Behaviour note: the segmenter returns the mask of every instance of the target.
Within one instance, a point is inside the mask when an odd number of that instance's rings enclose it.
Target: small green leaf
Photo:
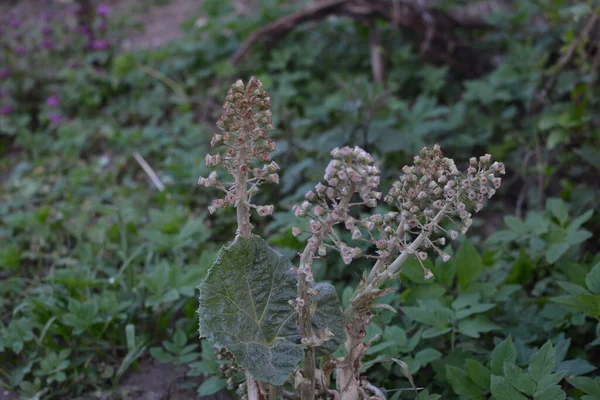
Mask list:
[[[547,341],[540,349],[538,352],[533,355],[530,361],[528,369],[531,376],[537,383],[546,376],[553,372],[556,366],[556,354],[551,342]]]
[[[302,358],[304,353],[302,345],[298,343],[299,339],[293,308],[287,302],[296,297],[296,275],[291,271],[292,265],[284,256],[269,247],[262,238],[257,236],[247,237],[238,236],[230,245],[223,247],[204,281],[200,286],[199,328],[200,336],[208,339],[213,346],[225,347],[235,356],[236,362],[256,379],[277,386],[282,385],[292,373]]]
[[[213,394],[227,387],[227,381],[224,379],[217,376],[212,376],[201,384],[197,391],[199,395],[204,396],[208,396]]]
[[[597,295],[600,295],[600,263],[597,263],[587,275],[585,281],[587,286],[591,292]]]
[[[529,373],[523,370],[514,364],[512,363],[505,362],[503,369],[504,373],[504,377],[509,381],[512,386],[524,393],[531,396],[536,391],[537,385],[535,381],[530,377]]]
[[[567,396],[565,392],[557,385],[552,385],[541,388],[534,395],[534,400],[565,400]]]
[[[583,375],[595,370],[596,368],[586,360],[582,359],[572,359],[570,360],[566,360],[559,363],[556,368],[557,372],[564,372],[568,376],[572,376]]]
[[[459,249],[455,257],[454,262],[456,266],[457,276],[459,287],[463,290],[471,282],[475,281],[479,276],[483,268],[482,258],[470,241],[465,240]]]
[[[594,210],[588,210],[588,211],[581,215],[577,217],[571,222],[569,224],[566,230],[569,232],[573,232],[590,219],[594,212]]]
[[[512,337],[508,336],[505,340],[496,346],[493,351],[491,357],[491,368],[493,373],[500,376],[503,372],[504,362],[514,363],[516,359],[516,351],[512,341]]]
[[[508,215],[504,217],[504,222],[505,224],[511,231],[521,235],[522,234],[526,234],[527,230],[524,223],[519,219],[513,216]]]
[[[474,314],[477,314],[485,312],[495,307],[495,304],[491,303],[477,303],[479,304],[474,304],[469,307],[458,310],[455,314],[455,318],[458,320],[463,319]]]
[[[452,319],[453,313],[450,309],[443,307],[432,307],[422,304],[418,307],[402,307],[401,310],[412,319],[418,322],[436,327],[442,329],[446,328],[450,323]]]
[[[586,394],[595,396],[600,397],[600,377],[593,378],[585,377],[572,377],[568,379],[569,383],[575,387],[585,392]]]
[[[569,248],[569,244],[565,243],[554,243],[549,246],[545,253],[546,261],[547,259],[548,263],[553,263],[557,261]]]
[[[417,361],[423,366],[424,366],[428,364],[441,358],[442,357],[442,353],[432,348],[427,348],[425,349],[420,351],[416,353],[414,357],[416,361]]]
[[[463,320],[459,322],[458,327],[459,331],[463,334],[470,337],[477,338],[481,335],[479,334],[501,328],[499,325],[489,320],[486,316],[482,315],[478,315],[471,319]]]
[[[504,377],[500,376],[492,375],[491,380],[490,390],[495,400],[527,400],[527,398],[513,387]]]
[[[466,363],[466,368],[469,378],[481,388],[485,390],[489,390],[491,381],[491,374],[490,370],[477,360],[472,359],[468,359],[464,362]]]
[[[154,347],[150,349],[150,355],[157,360],[162,363],[167,363],[172,361],[173,360],[173,356],[167,353],[160,347]]]
[[[568,209],[566,203],[560,199],[555,198],[553,199],[548,199],[546,203],[546,208],[549,208],[551,212],[557,219],[561,224],[561,225],[565,223],[568,219]]]
[[[470,398],[481,399],[483,392],[473,381],[471,381],[468,377],[465,371],[457,367],[450,365],[446,365],[446,374],[448,381],[452,386],[453,390],[464,399],[472,399]]]

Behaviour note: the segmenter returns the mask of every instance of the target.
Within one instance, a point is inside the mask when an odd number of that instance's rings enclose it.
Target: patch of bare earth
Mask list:
[[[197,395],[197,388],[207,377],[193,377],[187,376],[188,369],[185,365],[175,366],[171,364],[162,364],[146,358],[141,364],[138,370],[129,370],[120,382],[116,395],[110,390],[100,390],[81,397],[75,400],[192,400],[196,399],[219,400],[231,400],[229,393],[223,391],[210,396],[202,396]]]

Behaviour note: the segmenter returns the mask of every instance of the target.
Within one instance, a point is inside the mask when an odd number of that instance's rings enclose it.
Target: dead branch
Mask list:
[[[421,1],[397,0],[393,2],[382,0],[330,0],[280,18],[250,35],[231,58],[233,65],[238,64],[256,42],[267,37],[275,42],[303,22],[323,19],[331,15],[345,16],[362,21],[366,20],[383,19],[408,32],[420,43],[421,56],[425,61],[440,65],[448,64],[453,72],[460,77],[471,78],[479,76],[491,70],[493,66],[490,59],[459,39],[453,32],[458,29],[475,30],[490,30],[494,28],[479,19],[471,17],[460,18],[446,14],[439,10],[425,7]]]

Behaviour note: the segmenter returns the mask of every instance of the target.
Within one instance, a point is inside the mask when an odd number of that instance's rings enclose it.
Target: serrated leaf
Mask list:
[[[559,363],[556,368],[557,372],[564,372],[568,376],[572,376],[583,375],[595,370],[596,368],[586,360],[582,359],[573,359],[571,360],[565,360]]]
[[[504,370],[504,377],[508,380],[511,385],[520,391],[526,394],[531,396],[536,391],[537,385],[535,381],[530,377],[529,373],[523,370],[514,364],[506,362],[508,363],[504,363],[503,372]]]
[[[499,325],[489,320],[485,315],[479,315],[474,318],[460,321],[458,325],[458,328],[461,333],[470,337],[478,338],[480,333],[488,332],[495,329],[499,329],[501,327]]]
[[[476,398],[477,399],[481,398],[483,391],[472,381],[468,377],[464,370],[454,366],[450,365],[446,365],[446,374],[448,381],[451,385],[454,391],[463,398],[466,399]]]
[[[465,240],[459,249],[455,257],[454,262],[456,266],[458,284],[461,289],[463,289],[471,282],[475,281],[479,276],[483,268],[482,258],[470,241]]]
[[[470,379],[481,388],[485,390],[489,390],[490,386],[491,378],[491,374],[490,370],[478,361],[473,359],[465,359],[467,373]]]
[[[565,400],[567,396],[565,392],[557,385],[552,385],[543,388],[534,394],[534,400]]]
[[[504,377],[500,376],[492,375],[491,380],[490,390],[495,400],[527,400],[527,398],[512,386]]]
[[[491,357],[491,369],[493,373],[497,375],[501,375],[503,371],[504,363],[506,362],[510,363],[514,363],[516,359],[516,351],[511,336],[508,336],[505,340],[496,346],[493,351]]]
[[[568,379],[569,383],[578,389],[582,390],[587,394],[595,396],[600,397],[600,377],[593,378],[585,377],[573,377]]]
[[[600,295],[600,263],[598,263],[592,269],[586,276],[585,281],[587,286],[591,292],[597,295]]]
[[[234,356],[238,364],[258,380],[277,386],[284,383],[303,357],[303,346],[297,343],[298,335],[293,311],[287,300],[296,298],[296,275],[289,269],[293,266],[284,256],[269,247],[263,239],[257,236],[245,237],[238,236],[229,246],[223,247],[204,281],[200,286],[199,331],[201,337],[206,337],[213,346],[227,348]]]
[[[530,361],[528,369],[531,376],[536,382],[540,382],[543,378],[553,372],[556,366],[556,354],[551,342],[547,341],[540,349],[538,352],[533,355]]]

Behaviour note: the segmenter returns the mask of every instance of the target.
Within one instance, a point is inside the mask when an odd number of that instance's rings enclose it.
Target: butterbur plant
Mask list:
[[[199,331],[214,347],[227,350],[233,357],[235,365],[246,370],[246,383],[240,385],[248,399],[277,398],[283,393],[283,387],[293,388],[303,399],[328,398],[350,400],[375,397],[384,399],[383,388],[377,388],[361,375],[361,361],[371,344],[364,341],[378,299],[394,290],[385,286],[388,281],[397,279],[404,263],[411,257],[421,261],[425,278],[433,277],[431,273],[422,262],[433,254],[448,262],[450,256],[444,252],[447,242],[467,232],[472,223],[472,213],[479,211],[500,186],[505,165],[491,160],[490,155],[470,159],[469,167],[462,173],[451,159],[444,157],[439,147],[423,148],[412,166],[405,166],[400,177],[384,197],[380,189],[380,172],[373,157],[359,147],[336,148],[331,151],[331,160],[325,171],[324,180],[307,193],[305,201],[294,207],[295,216],[307,220],[308,229],[292,228],[293,234],[307,240],[296,267],[252,232],[251,216],[253,209],[260,218],[273,214],[273,205],[254,205],[252,199],[263,184],[279,183],[278,165],[270,160],[276,144],[267,135],[273,128],[270,116],[270,98],[255,77],[245,85],[239,80],[229,90],[224,107],[226,111],[218,122],[221,133],[213,136],[211,144],[222,151],[205,157],[207,166],[219,168],[199,180],[200,185],[221,190],[223,197],[214,200],[209,208],[210,213],[226,207],[236,207],[238,231],[234,240],[222,249],[200,288]],[[348,307],[343,310],[333,285],[315,282],[312,270],[314,260],[332,251],[338,253],[346,265],[362,257],[372,261],[372,267],[364,273]],[[359,212],[377,207],[382,200],[391,208],[389,212],[358,218]],[[342,357],[333,357],[334,353],[341,345],[344,351]],[[351,235],[341,235],[342,230],[348,230]],[[348,243],[341,238],[351,237]]]

